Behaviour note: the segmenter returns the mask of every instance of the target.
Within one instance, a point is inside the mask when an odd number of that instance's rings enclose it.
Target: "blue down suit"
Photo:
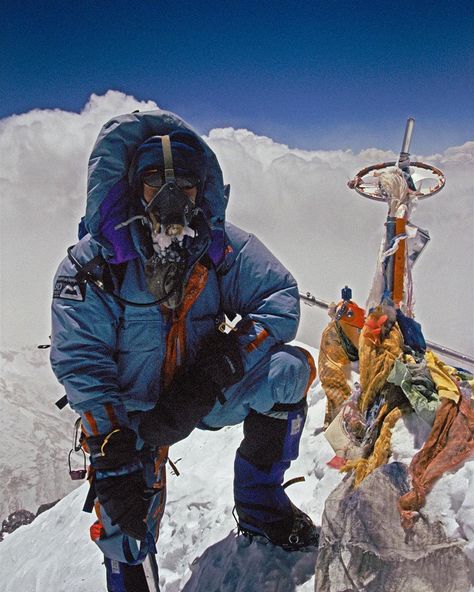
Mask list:
[[[106,434],[118,426],[137,430],[141,414],[155,407],[164,386],[166,374],[192,363],[202,343],[225,318],[239,318],[235,328],[245,371],[244,379],[223,391],[223,397],[200,422],[200,429],[214,429],[247,421],[248,429],[235,462],[235,494],[237,502],[256,508],[258,518],[271,519],[272,512],[287,506],[289,502],[281,486],[284,471],[298,454],[298,446],[306,413],[305,394],[313,377],[311,357],[304,351],[286,344],[295,337],[299,320],[299,300],[296,280],[257,238],[225,221],[227,197],[217,159],[205,142],[196,135],[206,157],[206,176],[199,204],[209,225],[202,230],[190,257],[183,303],[173,312],[158,305],[138,307],[136,303],[151,304],[155,298],[148,292],[144,269],[146,250],[143,223],[139,220],[117,230],[117,224],[139,213],[143,205],[132,198],[129,175],[136,149],[150,136],[167,134],[177,129],[192,129],[170,112],[152,111],[121,116],[107,123],[102,130],[90,158],[87,209],[82,225],[82,237],[59,267],[53,284],[51,364],[58,379],[64,386],[70,406],[79,413],[85,434]],[[107,557],[129,563],[141,561],[139,544],[112,525],[103,511],[99,536],[93,537]],[[109,289],[103,290],[100,276],[95,285],[78,277],[78,270],[100,254],[111,269],[121,269],[120,282],[114,273],[108,274]],[[278,422],[281,443],[276,455],[256,466],[252,459],[265,457],[262,451],[271,448],[272,422]],[[154,464],[143,459],[147,481],[161,477],[148,470]],[[261,428],[258,420],[267,417],[270,427],[267,436]],[[150,532],[154,531],[153,515],[156,507],[150,509]]]

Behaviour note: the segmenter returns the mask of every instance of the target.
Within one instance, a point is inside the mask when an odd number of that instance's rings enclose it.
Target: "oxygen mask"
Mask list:
[[[143,177],[146,204],[145,213],[149,223],[154,250],[162,258],[173,253],[177,249],[172,249],[171,246],[182,247],[185,236],[195,237],[195,232],[189,225],[197,210],[194,203],[189,194],[189,190],[194,189],[200,181],[192,175],[184,176],[178,176],[169,182],[164,182],[161,173],[152,171]],[[146,193],[150,191],[157,191],[150,200],[146,200]]]
[[[199,180],[193,176],[178,176],[166,181],[159,172],[153,171],[143,176],[145,204],[145,213],[150,229],[154,252],[153,256],[146,262],[145,269],[149,290],[159,298],[164,298],[163,304],[172,310],[181,304],[183,296],[183,278],[185,273],[187,256],[186,243],[185,237],[194,238],[196,233],[189,225],[193,217],[197,212],[193,199],[193,189],[198,186]],[[155,192],[154,197],[148,198]]]
[[[133,235],[141,244],[141,252],[147,256],[144,262],[147,285],[149,290],[163,306],[174,310],[182,303],[188,269],[188,263],[194,252],[193,248],[197,242],[197,232],[191,227],[192,221],[201,211],[195,204],[205,173],[205,157],[197,139],[194,135],[182,130],[177,130],[168,135],[150,137],[138,148],[130,166],[129,177],[134,196],[140,198],[144,211],[137,213],[141,208],[134,204],[134,216],[114,227],[118,230],[138,220],[147,228],[145,232],[141,229]],[[149,236],[154,250],[150,250]]]

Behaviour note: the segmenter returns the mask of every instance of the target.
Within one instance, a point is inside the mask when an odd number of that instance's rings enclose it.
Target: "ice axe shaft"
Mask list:
[[[442,354],[470,365],[474,365],[474,358],[446,347],[430,341],[426,341],[427,347],[436,352]],[[299,293],[300,299],[306,304],[311,307],[315,306],[319,308],[327,310],[329,307],[329,302],[316,298],[309,292],[306,293]]]

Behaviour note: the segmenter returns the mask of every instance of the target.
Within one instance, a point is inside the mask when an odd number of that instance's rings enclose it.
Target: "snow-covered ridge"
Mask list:
[[[0,384],[0,416],[2,420],[2,428],[0,432],[0,480],[2,485],[0,500],[0,522],[15,510],[25,509],[35,513],[40,505],[54,501],[70,492],[76,486],[68,476],[67,455],[70,448],[75,415],[69,408],[59,411],[54,403],[64,393],[50,369],[48,350],[41,350],[30,348],[24,348],[19,350],[1,351],[0,356],[1,373]]]
[[[264,590],[283,590],[287,592],[313,592],[315,552],[288,554],[274,547],[255,544],[247,547],[242,539],[236,539],[232,508],[233,457],[242,437],[241,425],[214,432],[194,431],[188,439],[172,447],[170,454],[181,472],[179,478],[168,472],[168,501],[158,544],[162,592],[260,592]],[[23,526],[0,543],[0,572],[5,585],[4,592],[79,592],[105,589],[105,576],[99,551],[89,539],[88,531],[94,517],[81,511],[87,491],[86,483],[34,521],[31,525]],[[333,453],[320,430],[324,418],[325,399],[318,383],[310,389],[308,418],[301,443],[300,457],[291,467],[285,477],[305,476],[306,481],[293,486],[287,491],[294,501],[320,525],[326,498],[344,476],[326,465]],[[474,564],[474,460],[470,460],[454,473],[443,476],[429,495],[423,512],[433,520],[442,520],[449,535],[466,541],[465,552]],[[63,420],[50,404],[58,393],[46,368],[46,353],[25,350],[10,358],[9,385],[17,381],[20,372],[26,374],[28,388],[14,390],[21,401],[38,402],[38,416],[44,441],[54,440],[61,430],[58,426]],[[427,435],[429,429],[413,415],[399,421],[392,433],[392,460],[408,463]],[[58,469],[64,469],[64,451],[69,444],[68,438],[62,435],[64,444],[59,442]],[[26,440],[19,449],[26,455],[32,440]],[[38,379],[35,399],[31,382],[33,373]],[[41,398],[40,393],[49,392],[53,385],[54,396]],[[5,455],[7,448],[0,446],[0,454]],[[11,404],[5,411],[11,414],[14,408]],[[316,358],[317,350],[308,348]]]

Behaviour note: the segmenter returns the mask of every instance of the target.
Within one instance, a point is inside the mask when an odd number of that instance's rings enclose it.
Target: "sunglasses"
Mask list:
[[[163,173],[156,171],[151,171],[144,174],[143,177],[143,181],[147,186],[159,189],[165,184],[165,181]],[[176,184],[181,190],[196,188],[199,184],[199,179],[196,175],[190,174],[184,175],[177,175],[175,179]]]

